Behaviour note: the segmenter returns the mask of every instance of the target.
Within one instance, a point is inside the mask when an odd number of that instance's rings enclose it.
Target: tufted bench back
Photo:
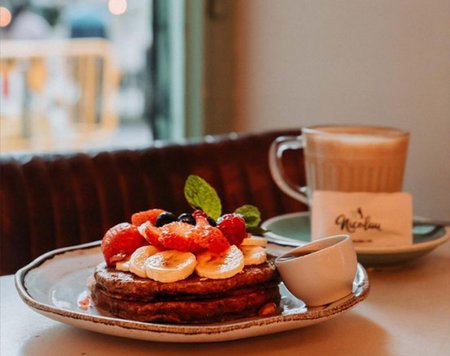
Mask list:
[[[129,221],[132,213],[150,208],[157,207],[179,214],[191,210],[185,200],[183,193],[185,179],[190,174],[198,174],[215,187],[222,201],[224,212],[230,212],[241,205],[248,203],[258,206],[264,219],[283,213],[305,210],[305,206],[284,195],[273,182],[268,168],[267,155],[270,144],[278,136],[284,134],[298,134],[299,131],[279,131],[251,134],[232,134],[206,137],[181,143],[156,143],[148,148],[128,150],[115,150],[80,153],[26,155],[0,155],[1,251],[0,274],[12,273],[43,253],[53,249],[101,239],[106,229],[120,222]],[[300,183],[304,183],[304,172],[298,170],[301,153],[290,151],[285,160],[287,172]]]

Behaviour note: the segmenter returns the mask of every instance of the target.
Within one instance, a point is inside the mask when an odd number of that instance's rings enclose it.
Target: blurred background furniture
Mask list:
[[[104,140],[112,135],[117,128],[118,122],[114,98],[117,93],[119,81],[118,70],[113,62],[111,43],[107,40],[99,38],[48,40],[2,40],[0,57],[2,84],[0,119],[1,129],[1,151],[19,150],[78,149],[90,142]]]
[[[101,239],[108,228],[120,222],[129,221],[132,213],[156,207],[168,210],[177,214],[192,210],[185,201],[183,190],[186,177],[190,174],[196,174],[207,180],[217,191],[222,201],[224,212],[231,212],[243,204],[254,204],[261,210],[263,220],[282,213],[306,210],[305,206],[283,194],[274,183],[269,171],[267,157],[270,144],[277,136],[285,134],[299,134],[299,130],[240,134],[233,133],[177,143],[166,143],[159,141],[144,149],[77,152],[62,154],[13,154],[0,156],[1,247],[0,274],[10,274],[40,255],[52,249],[93,241]],[[285,155],[286,172],[299,184],[305,184],[301,161],[301,152],[292,151]]]

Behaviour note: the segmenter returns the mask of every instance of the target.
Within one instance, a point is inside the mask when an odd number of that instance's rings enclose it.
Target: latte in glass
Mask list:
[[[369,126],[345,125],[325,125],[303,128],[302,135],[295,137],[283,137],[274,142],[271,148],[270,159],[270,168],[275,181],[284,192],[308,204],[313,190],[325,190],[349,192],[396,192],[402,190],[404,173],[409,137],[408,132],[393,128]],[[296,187],[286,180],[280,163],[283,152],[288,149],[303,149],[304,151],[307,187]]]

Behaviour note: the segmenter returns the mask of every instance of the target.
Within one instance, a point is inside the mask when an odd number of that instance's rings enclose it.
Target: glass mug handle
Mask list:
[[[272,144],[269,151],[269,166],[271,174],[275,182],[282,191],[291,197],[302,202],[307,205],[310,205],[306,193],[306,187],[299,186],[289,181],[286,177],[282,163],[282,158],[284,151],[288,150],[303,149],[304,145],[304,140],[302,136],[282,136],[277,138]]]

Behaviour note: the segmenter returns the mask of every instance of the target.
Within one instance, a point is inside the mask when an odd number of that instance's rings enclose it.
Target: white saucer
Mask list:
[[[382,247],[355,247],[358,257],[358,261],[366,266],[382,266],[393,265],[406,262],[424,255],[430,252],[435,248],[450,239],[450,229],[443,226],[429,225],[421,224],[413,227],[413,245]],[[262,223],[262,229],[271,230],[264,235],[272,242],[293,246],[298,246],[310,242],[310,212],[300,212],[281,215],[269,219]]]

